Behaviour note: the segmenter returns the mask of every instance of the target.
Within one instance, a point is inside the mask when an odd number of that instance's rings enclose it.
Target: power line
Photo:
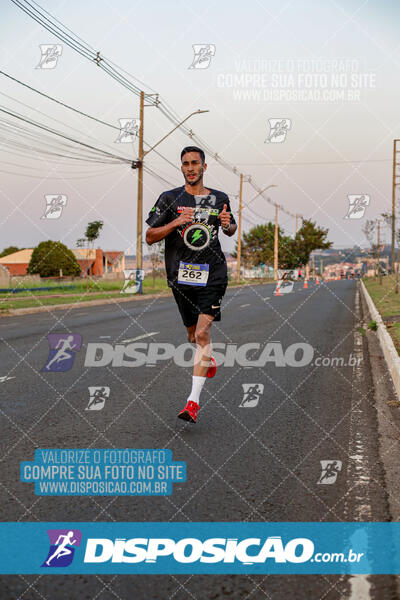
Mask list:
[[[5,72],[0,70],[0,74],[4,76],[46,98],[76,113],[86,117],[92,120],[119,131],[120,128],[95,117],[86,113],[50,96],[46,93],[42,92],[23,82]]]
[[[330,161],[319,161],[303,162],[271,163],[239,163],[243,166],[261,166],[266,167],[285,166],[305,166],[324,165],[347,164],[363,164],[385,162],[391,162],[393,159],[373,159],[369,160],[352,160]]]
[[[120,132],[120,128],[112,124],[91,115],[73,107],[27,84],[5,72],[0,70],[0,74],[38,94],[80,115]],[[155,154],[171,165],[175,169],[179,170],[179,168],[167,158],[157,150],[154,150]],[[13,100],[42,114],[40,111],[23,103],[22,102],[12,98]],[[146,142],[144,142],[147,147],[151,147],[151,145]],[[50,117],[57,122],[57,119]],[[7,97],[7,94],[1,93]]]
[[[47,30],[85,58],[96,63],[97,66],[106,72],[113,78],[138,96],[140,95],[140,88],[128,80],[123,74],[118,72],[106,58],[101,56],[99,52],[95,52],[86,42],[82,42],[80,38],[70,30],[65,31],[66,27],[62,24],[62,27],[59,27],[53,16],[47,11],[46,12],[51,18],[46,17],[41,11],[42,7],[35,3],[41,10],[37,9],[26,0],[10,0],[17,6]],[[157,100],[150,96],[146,99],[156,106]]]
[[[84,174],[75,176],[68,173],[64,176],[59,177],[52,174],[50,179],[66,181],[66,178],[73,180],[77,180],[93,178],[99,179],[98,178],[104,175],[108,175],[111,173],[106,173],[102,170],[95,174]],[[18,172],[13,172],[1,169],[0,168],[0,172],[6,174],[26,178],[30,178],[43,180],[43,177],[39,175],[35,175],[27,173],[21,173],[20,165],[14,164],[18,168]],[[12,164],[14,163],[4,163],[2,160],[1,164]]]
[[[18,119],[24,122],[31,124],[40,129],[48,132],[77,144],[83,147],[93,150],[98,153],[126,163],[132,162],[130,160],[108,152],[95,147],[91,145],[75,139],[68,136],[50,128],[44,125],[23,117],[16,114],[11,111],[0,108],[0,111],[10,116]]]
[[[95,52],[90,46],[69,29],[64,26],[61,22],[56,20],[47,10],[46,12],[51,18],[47,17],[26,0],[10,0],[17,6],[42,26],[85,58],[95,63],[123,86],[139,96],[141,91],[137,86],[133,84],[119,71],[120,67],[114,68],[113,64],[104,57],[100,55],[100,51]],[[192,139],[199,143],[207,153],[215,159],[217,163],[234,174],[239,175],[239,169],[224,159],[207,144],[201,137],[196,135],[192,130],[180,124],[182,120],[166,102],[160,101],[158,95],[154,98],[149,94],[145,93],[146,101],[150,104],[157,107],[173,124],[178,125],[181,130]],[[293,218],[295,215],[280,205],[280,210]],[[42,10],[43,10],[37,2],[34,3]],[[253,183],[254,188],[259,191],[255,184]],[[57,21],[61,26],[57,26]]]

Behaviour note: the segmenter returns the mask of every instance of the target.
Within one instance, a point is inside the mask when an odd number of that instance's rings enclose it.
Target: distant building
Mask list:
[[[4,257],[0,258],[0,264],[7,268],[11,276],[18,275],[25,275],[29,264],[33,249],[24,249],[11,254]]]
[[[81,276],[91,275],[96,276],[101,276],[108,273],[122,273],[125,268],[125,256],[123,251],[104,251],[100,248],[94,249],[77,248],[72,250],[81,268]],[[18,275],[26,275],[32,254],[33,248],[18,251],[7,256],[0,258],[0,264],[8,268],[11,276]]]
[[[76,249],[71,249],[81,267],[82,271],[81,275],[89,275],[100,276],[106,273],[112,273],[117,272],[122,273],[125,268],[125,255],[123,251],[104,251],[101,249],[91,249],[80,248]]]

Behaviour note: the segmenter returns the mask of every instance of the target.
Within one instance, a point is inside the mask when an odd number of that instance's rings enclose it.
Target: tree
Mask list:
[[[156,272],[158,267],[162,262],[164,254],[164,239],[158,242],[151,245],[150,250],[150,258],[152,266],[153,289],[155,288],[155,284]]]
[[[370,257],[374,258],[376,260],[375,265],[375,277],[376,275],[376,271],[378,272],[379,278],[380,283],[382,284],[382,266],[380,260],[380,254],[382,247],[381,245],[378,245],[377,240],[375,242],[375,233],[378,223],[378,219],[373,220],[367,220],[365,225],[362,230],[366,237],[370,245],[369,251],[368,252]]]
[[[85,233],[83,238],[79,238],[77,241],[77,246],[82,247],[86,245],[88,250],[94,246],[94,242],[97,240],[100,235],[100,232],[103,226],[103,221],[94,221],[88,223]]]
[[[301,227],[298,231],[294,239],[284,234],[283,228],[278,227],[278,263],[280,268],[289,269],[297,268],[308,263],[311,252],[317,249],[327,249],[332,246],[332,242],[327,241],[328,229],[323,229],[310,220],[304,219]],[[272,264],[274,257],[274,249],[275,227],[274,223],[270,222],[266,224],[261,224],[254,227],[247,233],[243,234],[242,250],[243,260],[249,264],[255,266],[262,264]],[[236,256],[237,252],[232,255]]]
[[[283,257],[286,261],[285,268],[296,268],[307,264],[309,261],[311,253],[315,250],[329,249],[333,243],[327,240],[328,230],[316,225],[316,223],[310,220],[304,219],[301,227],[296,234],[294,239],[290,239],[286,253]]]
[[[87,253],[87,259],[89,259],[89,253],[90,249],[93,249],[94,244],[100,235],[100,232],[103,226],[103,221],[94,221],[88,223],[85,233],[83,238],[79,238],[77,241],[77,247],[86,247]],[[88,279],[87,281],[87,290],[88,288]],[[85,274],[87,278],[87,270]]]
[[[19,248],[15,246],[8,246],[10,247],[6,247],[0,254],[0,258],[3,257],[7,256],[18,251],[23,249],[24,248]]]
[[[98,238],[100,236],[100,232],[103,226],[103,221],[94,221],[88,223],[87,228],[85,233],[85,237],[92,246],[93,248],[94,243]]]
[[[242,248],[242,256],[244,264],[251,266],[258,266],[262,264],[269,264],[273,262],[274,248],[275,224],[270,223],[258,225],[250,229],[248,233],[243,233]],[[278,226],[278,246],[283,244],[283,232]],[[232,256],[237,257],[237,242],[235,252],[232,253]]]
[[[61,268],[63,275],[79,276],[81,272],[81,268],[73,252],[60,242],[49,240],[40,243],[34,248],[28,268],[28,274],[40,274],[41,277],[47,277],[58,276]]]

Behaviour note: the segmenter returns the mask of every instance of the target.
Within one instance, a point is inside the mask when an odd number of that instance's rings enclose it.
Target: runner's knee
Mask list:
[[[201,346],[204,346],[210,343],[210,333],[208,328],[206,329],[203,328],[198,330],[196,328],[195,339],[196,343]]]

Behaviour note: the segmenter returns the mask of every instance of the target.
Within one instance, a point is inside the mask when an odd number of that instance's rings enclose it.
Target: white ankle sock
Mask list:
[[[197,403],[198,405],[199,403],[199,398],[204,384],[206,380],[206,377],[196,376],[192,376],[192,389],[189,395],[188,400],[188,401],[192,401]]]

